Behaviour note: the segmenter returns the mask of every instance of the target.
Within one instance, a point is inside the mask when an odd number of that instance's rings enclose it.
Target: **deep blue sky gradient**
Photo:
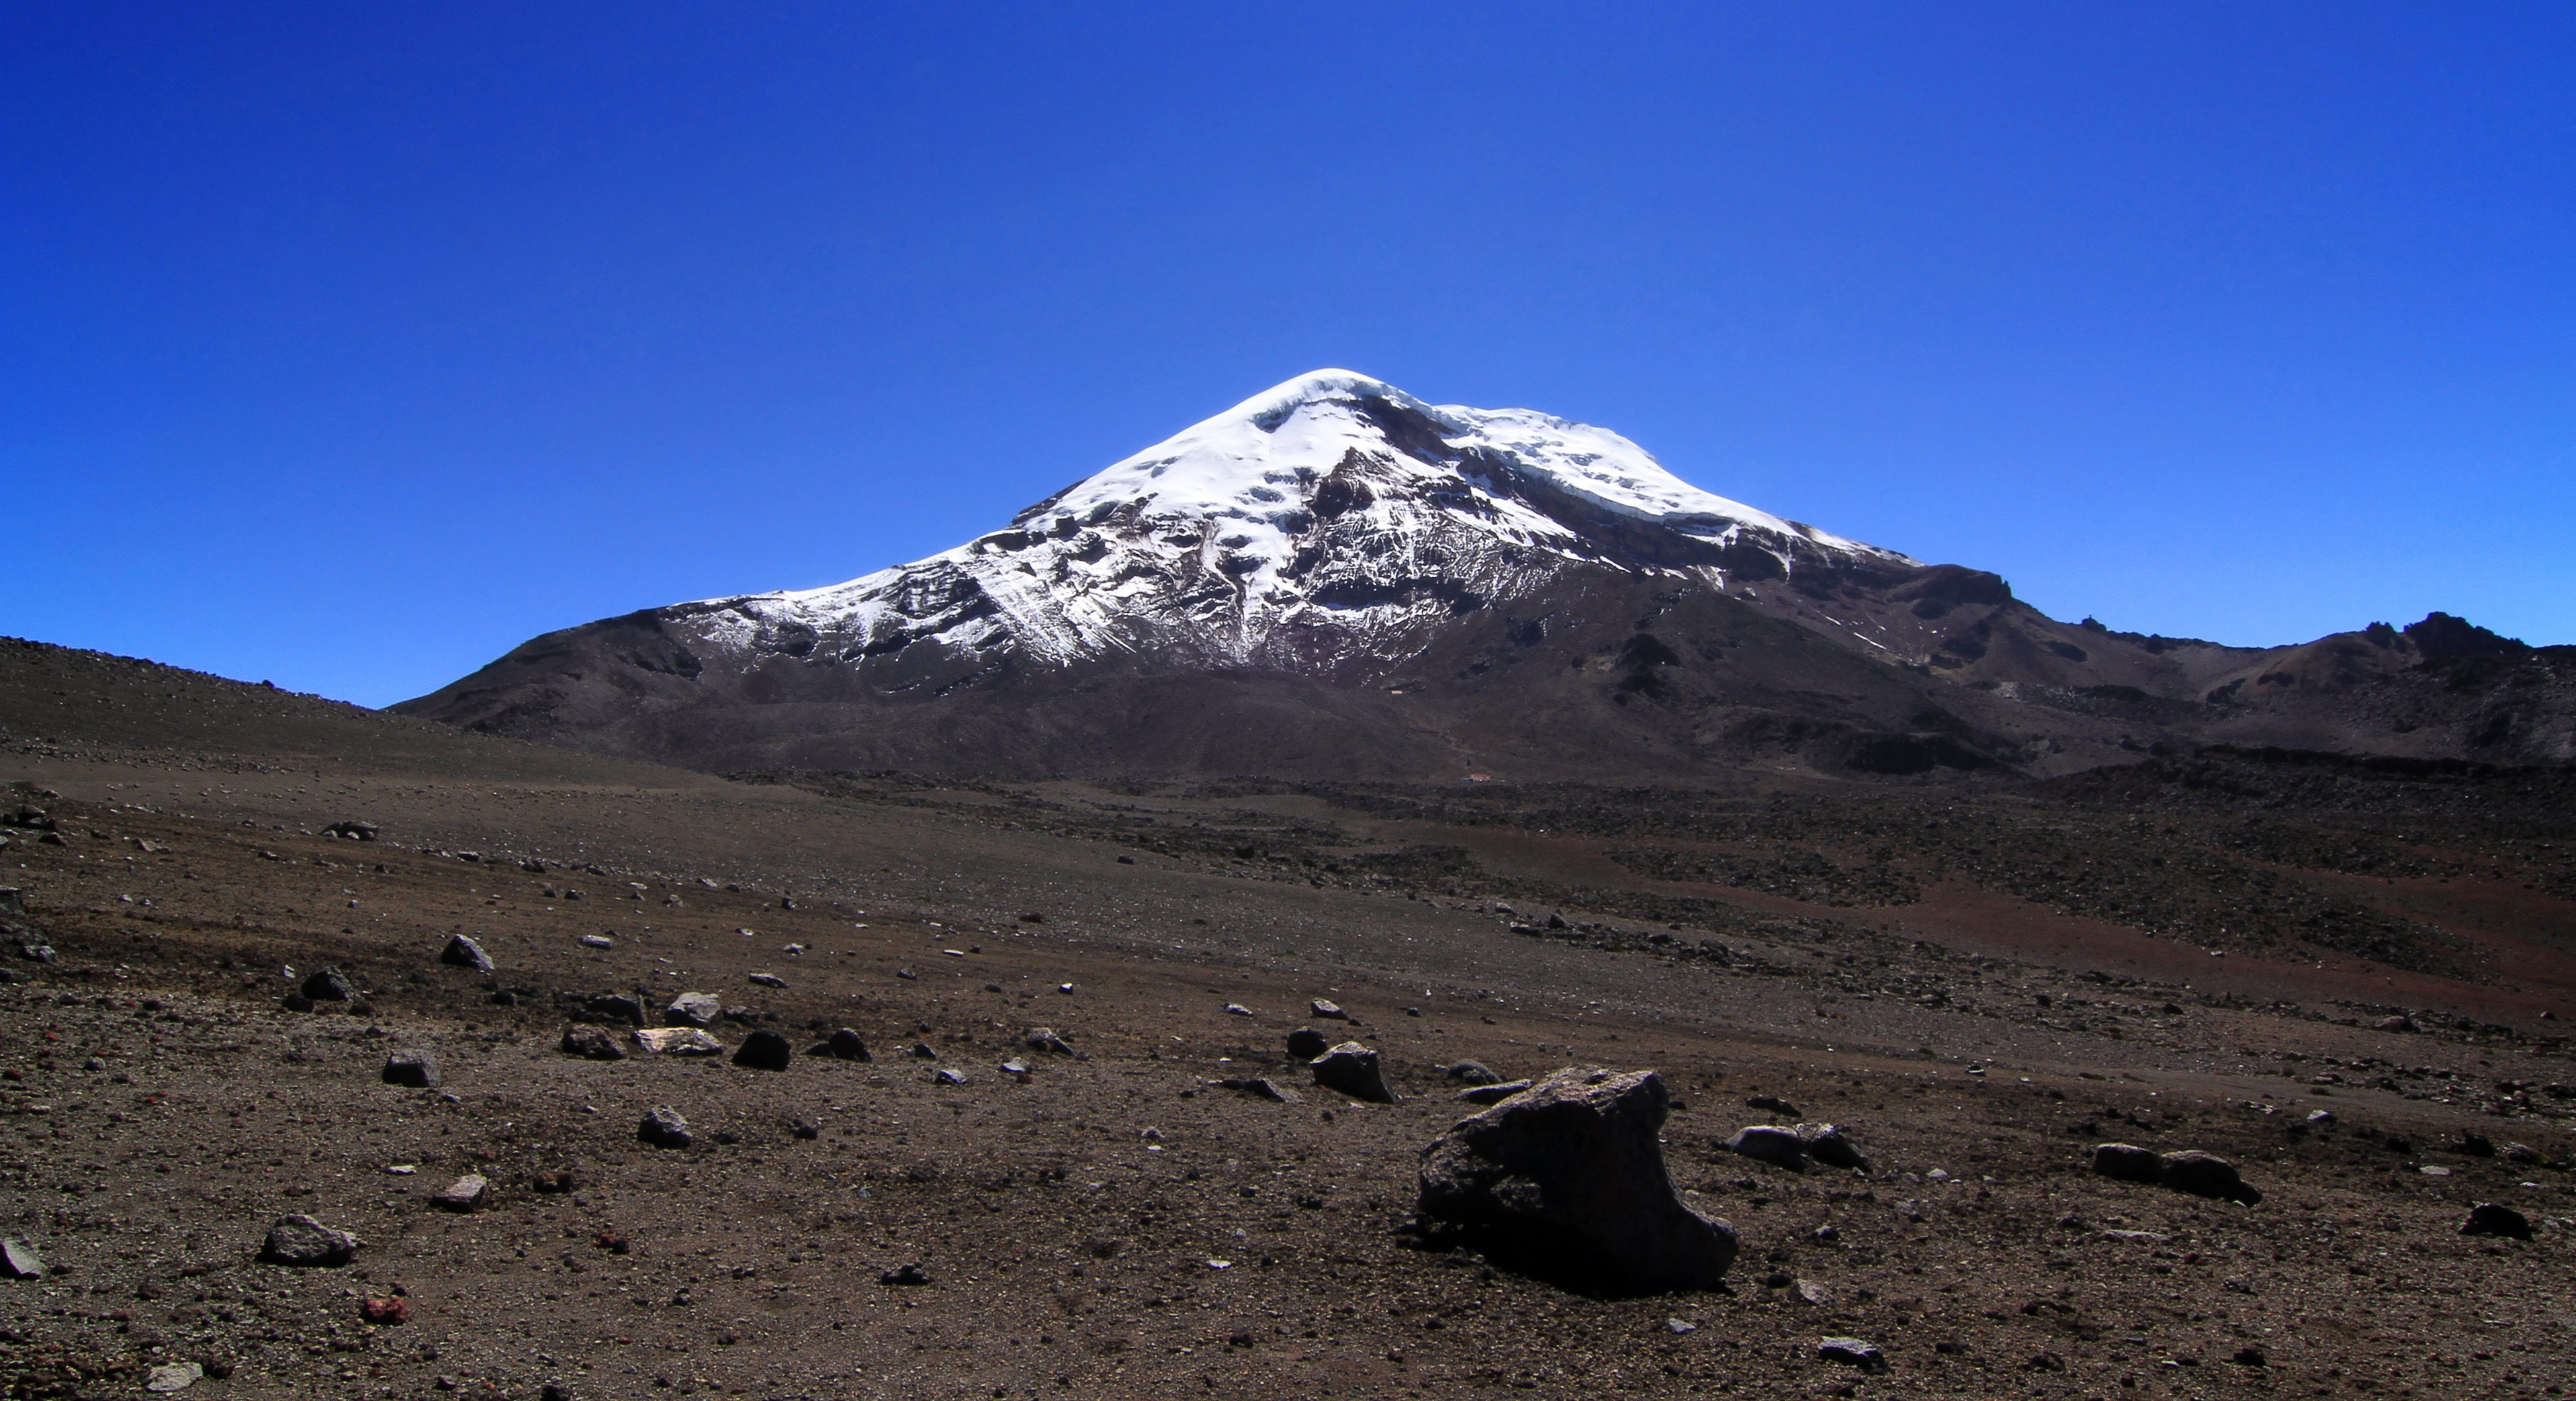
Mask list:
[[[2576,6],[2444,4],[1205,5],[129,4],[29,0],[0,9],[0,509],[10,524],[0,632],[131,653],[377,704],[433,689],[537,632],[667,601],[835,581],[956,544],[1056,488],[1290,375],[1329,364],[1377,374],[1434,401],[1538,408],[1621,430],[1705,488],[1919,556],[1994,568],[2052,614],[2241,643],[2276,643],[2443,608],[2541,643],[2576,637]]]

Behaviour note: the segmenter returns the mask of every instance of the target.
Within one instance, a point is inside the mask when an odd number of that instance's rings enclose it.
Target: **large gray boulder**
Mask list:
[[[1525,1091],[1455,1125],[1422,1151],[1417,1208],[1423,1230],[1433,1238],[1456,1233],[1498,1263],[1597,1294],[1634,1295],[1719,1287],[1739,1248],[1734,1227],[1693,1210],[1677,1196],[1666,1168],[1658,1134],[1669,1112],[1670,1094],[1658,1074],[1570,1066],[1537,1080]]]

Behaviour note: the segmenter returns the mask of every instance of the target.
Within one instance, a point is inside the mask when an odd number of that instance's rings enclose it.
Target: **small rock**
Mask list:
[[[1003,1073],[1024,1079],[1031,1074],[1031,1069],[1024,1061],[1014,1058],[1003,1061],[998,1068]]]
[[[488,974],[494,972],[495,964],[477,941],[463,934],[452,935],[439,956],[439,962],[445,965],[467,968],[475,972]]]
[[[872,1059],[870,1052],[863,1038],[854,1029],[842,1028],[835,1031],[825,1044],[826,1053],[837,1058],[854,1061],[866,1062]]]
[[[188,1388],[204,1376],[203,1367],[194,1361],[161,1365],[150,1368],[144,1388],[151,1393],[174,1393]]]
[[[570,1170],[549,1170],[537,1172],[531,1184],[537,1193],[550,1195],[567,1193],[576,1189],[578,1182],[575,1173]]]
[[[478,1174],[469,1174],[458,1179],[431,1196],[429,1204],[440,1209],[458,1212],[469,1212],[479,1209],[488,1199],[490,1184],[486,1178]]]
[[[2242,1181],[2235,1166],[2227,1160],[2199,1150],[2185,1150],[2163,1154],[2160,1177],[2162,1184],[2169,1188],[2202,1197],[2231,1200],[2250,1205],[2260,1202],[2263,1193]]]
[[[562,1037],[561,1046],[562,1053],[597,1060],[617,1060],[625,1058],[626,1052],[615,1036],[602,1027],[591,1025],[575,1025],[567,1028]]]
[[[330,1267],[346,1264],[360,1244],[354,1235],[324,1225],[311,1216],[298,1214],[277,1218],[267,1233],[260,1259],[268,1263],[300,1267]]]
[[[2333,1126],[2337,1121],[2337,1116],[2334,1111],[2326,1109],[2316,1109],[2307,1114],[2306,1121],[2309,1125],[2320,1128]]]
[[[1250,1017],[1254,1015],[1251,1009],[1238,1003],[1227,1003],[1224,1009],[1226,1014],[1246,1017]]]
[[[1487,1086],[1501,1083],[1502,1077],[1479,1061],[1465,1060],[1453,1064],[1445,1068],[1444,1075],[1451,1083],[1466,1086]]]
[[[1527,1078],[1505,1082],[1473,1086],[1457,1093],[1454,1097],[1458,1101],[1481,1106],[1488,1106],[1499,1103],[1529,1089],[1534,1082]]]
[[[1669,1317],[1665,1320],[1664,1327],[1667,1332],[1675,1336],[1683,1336],[1697,1331],[1697,1324],[1675,1317]]]
[[[1858,1367],[1867,1372],[1877,1372],[1885,1369],[1885,1360],[1879,1348],[1864,1340],[1848,1337],[1827,1337],[1820,1340],[1817,1350],[1819,1359]]]
[[[938,1060],[937,1051],[925,1042],[916,1042],[907,1053],[913,1058],[923,1060]]]
[[[1289,1055],[1300,1060],[1310,1060],[1326,1051],[1331,1043],[1322,1033],[1310,1027],[1301,1027],[1288,1034],[1285,1045]]]
[[[755,972],[747,975],[749,981],[755,984],[776,989],[785,989],[788,985],[784,979],[772,974],[761,972]]]
[[[1217,1083],[1220,1087],[1257,1098],[1283,1103],[1293,1103],[1302,1100],[1301,1094],[1264,1077],[1221,1078]]]
[[[967,1078],[964,1072],[953,1067],[941,1067],[932,1077],[935,1083],[952,1086],[966,1084]]]
[[[1826,1224],[1818,1227],[1810,1233],[1810,1238],[1821,1244],[1833,1244],[1839,1242],[1839,1232],[1837,1227],[1831,1224]]]
[[[409,1088],[435,1088],[442,1082],[433,1053],[423,1049],[395,1051],[389,1055],[381,1071],[382,1082]]]
[[[1754,1125],[1740,1130],[1725,1141],[1724,1146],[1730,1151],[1786,1170],[1803,1172],[1807,1165],[1807,1154],[1796,1129],[1772,1125]]]
[[[2531,1146],[2518,1142],[2509,1142],[2498,1149],[2499,1156],[2510,1162],[2523,1165],[2536,1165],[2543,1162],[2543,1155]]]
[[[2463,1133],[2455,1149],[2464,1156],[2489,1158],[2496,1156],[2496,1148],[2492,1141],[2484,1135],[2469,1133]]]
[[[787,1070],[792,1063],[793,1047],[786,1037],[775,1030],[761,1029],[750,1033],[732,1058],[733,1064],[752,1069],[779,1071]]]
[[[1792,1296],[1799,1302],[1808,1306],[1827,1307],[1833,1303],[1833,1295],[1826,1287],[1814,1281],[1797,1278],[1791,1285]]]
[[[2268,1366],[2268,1357],[2262,1348],[2254,1346],[2245,1346],[2231,1354],[2230,1361],[2236,1365],[2259,1368]]]
[[[355,990],[349,979],[334,967],[326,967],[307,977],[298,988],[301,995],[316,1002],[326,1001],[347,1002],[355,999]]]
[[[1050,1054],[1073,1055],[1075,1050],[1050,1028],[1038,1027],[1029,1029],[1022,1041],[1028,1049]]]
[[[2497,1203],[2479,1203],[2474,1205],[2460,1231],[2461,1235],[2482,1236],[2503,1236],[2526,1241],[2533,1239],[2533,1229],[2527,1217],[2516,1209]]]
[[[644,1142],[654,1147],[672,1149],[686,1149],[693,1141],[693,1135],[687,1122],[677,1111],[666,1107],[658,1107],[645,1116],[639,1124],[638,1137]]]
[[[724,1044],[707,1032],[694,1027],[635,1028],[633,1037],[646,1053],[680,1056],[705,1056],[722,1055]]]
[[[662,1011],[665,1025],[704,1027],[715,1025],[722,1018],[723,1010],[720,997],[700,990],[679,993]]]
[[[1748,1098],[1745,1102],[1747,1107],[1768,1111],[1795,1119],[1799,1114],[1797,1108],[1788,1101],[1769,1095],[1757,1095]]]
[[[1809,1158],[1832,1167],[1865,1170],[1870,1167],[1870,1160],[1836,1125],[1829,1123],[1802,1123],[1796,1126],[1795,1132],[1804,1151]]]
[[[46,1266],[40,1255],[29,1245],[17,1238],[0,1239],[0,1276],[12,1279],[40,1279],[46,1275]]]
[[[2381,1018],[2374,1023],[2375,1029],[2390,1032],[2411,1032],[2417,1030],[2417,1026],[2411,1017],[2400,1014]]]
[[[916,1262],[882,1272],[879,1278],[880,1285],[904,1287],[924,1286],[931,1282],[930,1277],[922,1265]]]
[[[591,1020],[604,1023],[643,1026],[649,1022],[645,998],[634,994],[606,993],[592,995],[582,1000],[583,1014]]]
[[[1398,1102],[1398,1097],[1386,1083],[1378,1053],[1358,1042],[1344,1042],[1329,1048],[1309,1063],[1317,1084],[1363,1101],[1392,1104]]]
[[[2091,1168],[2097,1174],[2125,1181],[2153,1183],[2159,1180],[2163,1167],[2162,1159],[2154,1150],[2117,1142],[2097,1144],[2091,1154]]]
[[[406,1323],[409,1317],[407,1300],[398,1296],[369,1296],[361,1299],[360,1314],[364,1322],[378,1326],[391,1326]]]
[[[819,1139],[821,1132],[820,1126],[810,1120],[799,1118],[791,1122],[791,1136],[803,1141],[813,1141]]]
[[[599,950],[613,949],[615,945],[613,937],[602,935],[581,935],[577,941],[583,946]]]
[[[1330,1000],[1316,999],[1310,1005],[1311,1014],[1322,1019],[1349,1020],[1348,1015],[1344,1009]]]

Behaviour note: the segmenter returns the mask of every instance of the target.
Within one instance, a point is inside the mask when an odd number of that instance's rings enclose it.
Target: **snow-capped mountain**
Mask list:
[[[2576,755],[2576,688],[2557,659],[2438,614],[2402,631],[2381,625],[2291,648],[2247,649],[2057,622],[2018,600],[1998,575],[1861,544],[1698,489],[1621,435],[1534,412],[1430,405],[1365,375],[1327,369],[1282,384],[1030,506],[1007,527],[920,561],[827,587],[656,607],[545,635],[401,710],[471,727],[731,771],[789,768],[997,775],[1181,773],[1416,778],[1479,774],[1661,780],[1762,766],[1904,774],[1996,768],[2055,773],[2206,742],[2562,761]]]
[[[1535,595],[1573,564],[1683,576],[1712,587],[1784,578],[1804,569],[1914,570],[1916,562],[1693,488],[1619,434],[1526,410],[1432,406],[1366,375],[1324,369],[1281,384],[1026,508],[1006,528],[929,558],[829,587],[708,601],[697,630],[709,653],[775,652],[851,664],[929,646],[955,661],[1010,659],[1058,666],[1120,654],[1336,674],[1377,672],[1410,656],[1442,618]],[[953,665],[924,669],[929,684],[954,684]]]

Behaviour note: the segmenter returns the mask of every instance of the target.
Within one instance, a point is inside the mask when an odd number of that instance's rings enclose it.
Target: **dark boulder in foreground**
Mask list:
[[[2122,1143],[2102,1143],[2091,1151],[2091,1165],[2095,1173],[2121,1180],[2157,1185],[2194,1195],[2252,1205],[2262,1200],[2262,1192],[2243,1181],[2231,1161],[2196,1149],[2158,1154],[2150,1149]]]
[[[298,1214],[281,1217],[274,1222],[268,1232],[259,1258],[266,1263],[303,1267],[327,1267],[347,1264],[361,1243],[349,1232],[327,1227],[311,1216]]]
[[[2533,1228],[2525,1215],[2516,1209],[2496,1203],[2475,1204],[2459,1232],[2464,1235],[2508,1237],[2525,1241],[2533,1239]]]
[[[1423,1151],[1419,1178],[1418,1221],[1427,1236],[1459,1235],[1498,1263],[1590,1293],[1633,1295],[1719,1287],[1739,1248],[1733,1226],[1700,1214],[1678,1198],[1667,1171],[1658,1134],[1669,1112],[1670,1095],[1659,1074],[1570,1067],[1540,1078],[1529,1089],[1453,1126]]]
[[[1358,1042],[1344,1042],[1333,1046],[1309,1062],[1316,1084],[1362,1101],[1393,1104],[1399,1099],[1386,1082],[1378,1053]]]
[[[732,1057],[734,1065],[753,1069],[783,1071],[790,1067],[793,1057],[793,1046],[784,1035],[774,1030],[760,1029],[750,1033]]]

